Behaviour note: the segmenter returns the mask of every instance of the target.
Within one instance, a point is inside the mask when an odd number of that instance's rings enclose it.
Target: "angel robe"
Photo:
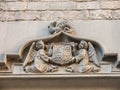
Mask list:
[[[94,63],[90,61],[88,53],[86,49],[80,49],[77,56],[75,56],[76,61],[79,63],[77,67],[77,71],[80,72],[89,72],[98,71],[99,70],[99,66],[98,68],[97,66],[93,64]]]
[[[48,66],[47,62],[49,61],[50,57],[47,56],[44,50],[45,49],[40,49],[37,53],[37,55],[36,55],[34,64],[37,69],[41,72],[42,72],[46,71]],[[44,61],[43,62],[43,60],[44,60]]]
[[[47,69],[49,65],[47,62],[49,61],[50,57],[46,55],[45,50],[44,49],[40,49],[39,52],[38,50],[35,56],[33,65],[30,66],[26,66],[25,68],[27,72],[35,72],[35,73],[39,72],[43,72],[47,71]]]

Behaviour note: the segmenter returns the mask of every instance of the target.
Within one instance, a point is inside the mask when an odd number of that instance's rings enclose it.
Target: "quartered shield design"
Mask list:
[[[52,62],[57,64],[62,65],[68,64],[71,60],[72,57],[71,46],[70,44],[65,44],[63,45],[55,45],[54,44],[53,49]]]

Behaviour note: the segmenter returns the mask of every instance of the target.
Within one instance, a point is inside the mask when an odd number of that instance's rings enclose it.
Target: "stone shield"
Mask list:
[[[53,49],[52,62],[59,65],[65,65],[70,63],[71,62],[72,54],[71,49],[71,45],[69,44],[65,44],[63,45],[55,45],[54,44]]]

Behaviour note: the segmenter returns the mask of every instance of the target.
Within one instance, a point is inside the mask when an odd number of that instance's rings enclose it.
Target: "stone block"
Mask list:
[[[4,22],[5,21],[14,21],[15,19],[15,12],[3,12],[2,14]]]
[[[101,1],[101,8],[104,9],[120,9],[120,1],[119,0],[117,1]]]
[[[113,10],[112,13],[113,18],[116,19],[120,19],[120,10]]]
[[[83,10],[81,11],[66,11],[64,12],[65,14],[66,19],[69,20],[82,20],[80,19],[85,20],[89,18],[89,12],[87,10]]]
[[[76,3],[74,2],[68,1],[70,2],[50,2],[50,6],[49,9],[52,10],[67,10],[76,9]]]
[[[84,11],[45,11],[41,12],[41,20],[60,20],[58,19],[63,20],[78,20],[83,19],[84,20],[88,19],[89,15],[89,12],[86,10],[82,10]]]
[[[1,6],[3,10],[26,10],[27,4],[27,2],[4,2],[0,4],[2,5]]]
[[[41,20],[56,20],[61,19],[61,20],[65,19],[65,17],[64,12],[60,11],[42,11],[41,14]]]
[[[38,11],[27,11],[25,12],[26,18],[24,19],[29,20],[40,20],[40,12]]]
[[[49,7],[49,3],[47,2],[28,2],[28,6],[27,9],[30,10],[47,10]]]
[[[112,17],[111,10],[94,10],[90,11],[90,18],[93,19],[104,19],[102,20],[107,19],[112,19]]]
[[[4,21],[3,12],[4,11],[0,11],[0,21]]]
[[[28,21],[33,20],[31,21],[40,20],[40,12],[38,11],[20,11],[12,12],[14,11],[10,12],[8,11],[2,12],[1,10],[0,14],[1,12],[0,17],[0,21],[26,21],[24,20]]]
[[[14,20],[17,21],[23,20],[21,21],[27,20],[26,17],[26,15],[24,11],[18,11],[20,12],[15,12],[14,16]]]
[[[19,11],[21,12],[16,12],[15,14],[15,18],[13,19],[17,20],[21,21],[19,20],[25,20],[23,21],[27,20],[26,21],[34,20],[32,21],[37,20],[41,19],[40,18],[40,12],[38,11]]]
[[[78,11],[80,8],[80,10],[83,9],[99,9],[100,7],[99,2],[95,1],[93,2],[79,2],[78,1],[77,6]]]

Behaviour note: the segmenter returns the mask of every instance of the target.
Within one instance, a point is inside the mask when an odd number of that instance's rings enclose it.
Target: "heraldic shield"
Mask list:
[[[69,44],[65,43],[63,44],[65,45],[54,45],[53,48],[53,52],[52,59],[53,57],[52,62],[53,62],[59,65],[61,65],[70,64],[68,63],[72,61],[69,60],[72,60],[72,54],[71,50],[72,52],[71,45],[68,43]]]

